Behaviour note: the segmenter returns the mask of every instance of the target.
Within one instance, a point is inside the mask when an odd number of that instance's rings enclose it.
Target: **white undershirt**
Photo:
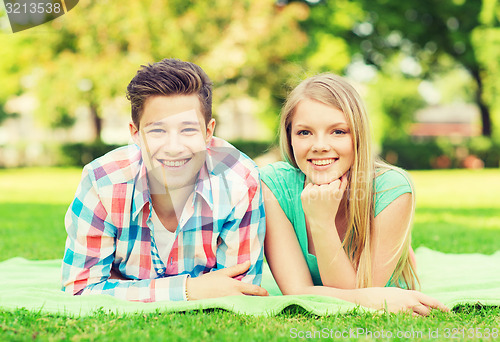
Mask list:
[[[164,227],[157,215],[154,209],[152,209],[152,213],[151,220],[154,226],[153,231],[154,240],[156,244],[159,255],[164,264],[167,265],[170,252],[172,248],[173,243],[175,239],[175,233],[171,232]]]

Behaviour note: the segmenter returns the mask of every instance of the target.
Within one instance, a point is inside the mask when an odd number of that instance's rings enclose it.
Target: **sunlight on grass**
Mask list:
[[[0,170],[0,203],[28,203],[61,204],[69,205],[73,198],[81,177],[81,169],[77,168],[21,168],[19,169],[6,169]]]
[[[182,313],[157,313],[121,315],[99,311],[88,317],[75,318],[62,315],[43,314],[22,309],[14,311],[0,311],[0,340],[109,340],[132,341],[145,339],[162,341],[168,338],[175,340],[238,341],[291,340],[291,329],[318,332],[325,328],[338,331],[360,328],[372,331],[402,331],[421,332],[476,328],[482,331],[500,326],[500,308],[465,306],[451,314],[434,311],[429,318],[415,317],[403,314],[361,313],[354,311],[348,314],[319,317],[289,307],[276,317],[255,317],[239,315],[221,310],[193,311]],[[417,209],[412,241],[414,247],[424,246],[447,253],[493,253],[499,249],[500,233],[500,170],[444,170],[440,171],[411,171],[417,191]],[[54,259],[62,257],[66,235],[64,227],[64,215],[79,183],[81,170],[74,168],[26,169],[0,170],[0,212],[2,236],[0,240],[0,261],[18,256],[30,259]],[[474,341],[482,339],[473,338],[467,340]]]
[[[422,246],[448,253],[477,253],[492,254],[499,250],[500,232],[500,201],[497,196],[500,191],[500,169],[488,169],[486,170],[450,170],[428,171],[414,171],[410,172],[415,184],[417,197],[417,207],[412,235],[412,246],[416,248]]]
[[[500,169],[487,169],[485,170],[450,170],[428,171],[414,171],[410,172],[415,184],[417,197],[417,207],[434,207],[457,208],[495,208],[500,209]]]

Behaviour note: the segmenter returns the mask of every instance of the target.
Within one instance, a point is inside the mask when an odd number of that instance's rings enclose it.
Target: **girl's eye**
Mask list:
[[[339,129],[337,129],[332,132],[332,133],[336,135],[340,135],[348,133],[346,131]]]
[[[306,130],[301,130],[297,132],[297,135],[302,136],[306,136],[310,134],[310,132]]]

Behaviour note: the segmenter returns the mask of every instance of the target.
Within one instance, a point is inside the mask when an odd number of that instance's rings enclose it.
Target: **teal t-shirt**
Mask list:
[[[308,242],[305,217],[300,197],[304,187],[305,177],[304,173],[298,169],[285,162],[277,162],[266,166],[261,169],[261,179],[273,193],[293,227],[311,274],[314,285],[322,285],[316,257],[308,252]],[[375,180],[375,195],[374,214],[376,216],[391,203],[402,194],[412,192],[412,188],[402,170],[394,170],[390,169],[377,176]],[[386,286],[391,286],[392,278]]]

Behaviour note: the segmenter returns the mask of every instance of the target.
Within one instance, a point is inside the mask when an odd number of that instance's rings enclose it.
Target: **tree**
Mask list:
[[[125,5],[106,1],[83,0],[68,14],[45,25],[10,36],[6,46],[16,46],[17,52],[29,55],[32,61],[11,72],[19,79],[22,74],[30,74],[38,81],[35,90],[40,102],[38,114],[48,122],[68,122],[68,118],[74,117],[76,109],[82,105],[90,109],[95,129],[95,138],[100,139],[102,110],[108,100],[124,96],[126,86],[140,65],[169,57],[192,61],[202,66],[215,83],[215,103],[229,96],[237,96],[244,93],[254,97],[263,103],[262,113],[276,113],[278,104],[273,95],[282,87],[283,79],[296,69],[293,63],[287,62],[288,56],[300,50],[307,40],[298,25],[298,21],[307,16],[308,6],[298,4],[282,9],[277,8],[273,0],[258,1],[222,0],[192,2],[183,0],[151,0],[133,1]]]
[[[470,1],[460,0],[418,0],[412,1],[358,0],[366,14],[365,19],[356,26],[352,35],[352,45],[356,51],[362,54],[366,62],[381,67],[390,55],[401,52],[416,59],[422,67],[423,77],[428,77],[435,72],[439,72],[440,65],[440,58],[444,55],[448,56],[467,70],[476,84],[476,91],[475,100],[481,113],[483,135],[492,136],[491,112],[490,107],[494,104],[485,94],[485,78],[488,78],[486,70],[487,62],[498,56],[498,44],[494,53],[485,52],[488,56],[481,62],[480,50],[484,51],[485,42],[477,39],[478,30],[484,31],[487,27],[497,33],[500,17],[500,12],[497,0]],[[489,35],[490,42],[495,43],[493,35]],[[481,18],[488,16],[487,20]]]

